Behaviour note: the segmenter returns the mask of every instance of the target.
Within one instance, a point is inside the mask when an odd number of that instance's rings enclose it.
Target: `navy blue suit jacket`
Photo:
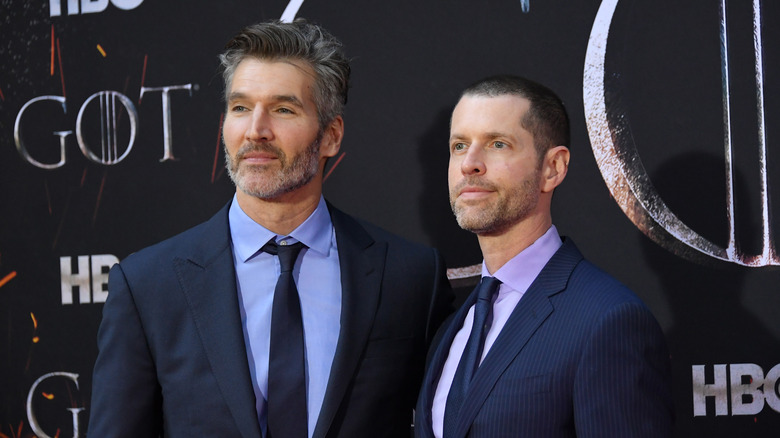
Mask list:
[[[95,365],[88,437],[261,437],[241,323],[226,206],[212,219],[184,233],[132,255],[111,269],[108,295],[98,336],[99,354]],[[450,309],[451,297],[444,264],[436,250],[411,243],[347,215],[329,205],[338,245],[343,297],[340,334],[322,409],[314,433],[315,437],[356,437],[367,436],[410,437],[412,412],[424,369],[425,353],[433,333]]]
[[[445,438],[478,437],[494,438],[507,437],[671,437],[673,414],[670,390],[669,356],[663,335],[655,319],[638,297],[614,279],[585,260],[571,240],[566,239],[523,296],[477,371],[463,405],[455,436]],[[415,431],[417,437],[432,438],[431,406],[438,379],[453,339],[476,297],[473,293],[435,340],[417,407]]]

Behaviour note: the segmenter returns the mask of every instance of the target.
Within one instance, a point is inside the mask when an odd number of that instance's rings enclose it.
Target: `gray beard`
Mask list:
[[[270,200],[294,191],[308,184],[316,175],[319,170],[319,151],[323,133],[319,132],[316,139],[300,154],[290,159],[281,149],[269,144],[250,144],[242,146],[233,159],[225,148],[226,168],[232,181],[240,190],[249,195],[261,199]],[[281,166],[277,169],[270,169],[265,166],[240,166],[241,158],[248,153],[259,150],[273,153],[279,160]]]

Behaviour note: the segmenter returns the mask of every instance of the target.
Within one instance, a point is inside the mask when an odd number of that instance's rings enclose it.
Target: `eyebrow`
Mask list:
[[[286,102],[298,107],[303,108],[303,102],[297,97],[293,95],[277,95],[273,97],[273,101],[280,102]]]
[[[506,138],[510,139],[514,137],[507,133],[497,132],[487,132],[489,133],[485,133],[485,136],[492,140],[499,138]]]
[[[512,139],[513,137],[508,134],[500,132],[488,132],[481,135],[490,140],[494,140],[498,138],[503,138]],[[450,136],[450,141],[457,140],[466,140],[468,137],[462,134],[455,133]]]
[[[272,102],[284,102],[289,103],[300,108],[304,108],[303,102],[297,97],[293,95],[275,95],[271,97]],[[233,92],[228,95],[227,102],[232,102],[238,100],[243,100],[248,98],[247,94],[240,92]]]

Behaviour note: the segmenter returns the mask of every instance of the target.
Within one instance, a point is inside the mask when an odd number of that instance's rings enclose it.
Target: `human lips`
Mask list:
[[[266,146],[246,145],[237,153],[237,160],[249,163],[250,164],[266,164],[271,162],[280,158],[280,154],[272,146],[264,145]]]
[[[485,185],[463,184],[456,192],[458,197],[465,200],[474,199],[480,199],[485,197],[489,195],[494,191],[491,187]]]
[[[272,154],[264,153],[250,153],[241,157],[241,161],[246,162],[252,164],[265,164],[277,159],[277,157]]]

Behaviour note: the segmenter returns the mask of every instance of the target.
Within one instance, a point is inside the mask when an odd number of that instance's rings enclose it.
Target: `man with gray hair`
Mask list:
[[[338,153],[344,132],[343,109],[347,99],[350,68],[339,41],[320,27],[299,19],[292,23],[268,22],[246,27],[228,43],[220,58],[224,69],[226,110],[223,132],[227,170],[237,189],[231,201],[209,221],[163,242],[133,254],[112,269],[100,330],[88,435],[93,437],[226,436],[292,438],[321,437],[409,437],[414,403],[423,373],[424,357],[431,335],[450,309],[451,296],[442,259],[436,250],[409,242],[341,212],[323,199],[322,185],[325,162]]]

